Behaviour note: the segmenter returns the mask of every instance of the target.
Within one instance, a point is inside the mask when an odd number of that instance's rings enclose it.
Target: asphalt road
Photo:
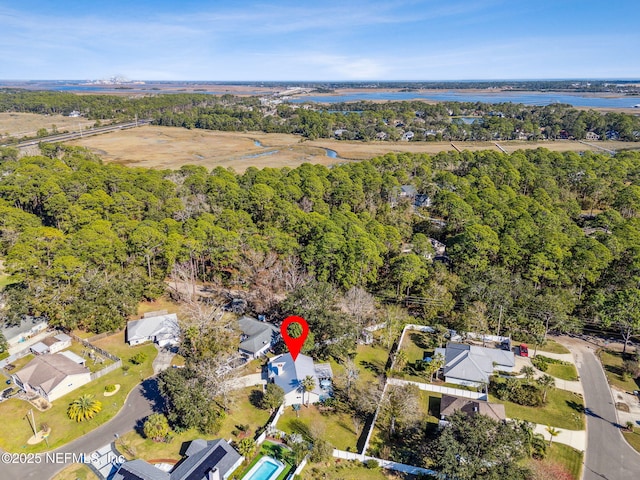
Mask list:
[[[579,373],[584,387],[587,418],[587,451],[583,480],[628,480],[640,477],[640,455],[628,445],[623,438],[618,425],[614,403],[609,386],[602,368],[592,349],[583,346],[579,351],[574,351],[577,355]]]
[[[41,464],[16,464],[0,462],[0,480],[18,480],[29,479],[40,480],[50,478],[69,464],[74,463],[72,457],[68,457],[68,464],[64,462],[64,454],[86,454],[88,459],[90,453],[114,441],[116,434],[121,435],[130,431],[140,424],[144,418],[158,408],[161,401],[155,378],[146,380],[131,391],[122,410],[110,421],[82,437],[50,453],[58,455],[54,458],[55,462],[48,461],[44,454],[40,454]]]

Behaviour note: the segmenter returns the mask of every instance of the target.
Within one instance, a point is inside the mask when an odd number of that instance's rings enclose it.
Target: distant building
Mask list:
[[[198,439],[191,442],[185,453],[185,458],[173,468],[170,473],[159,469],[144,461],[139,459],[123,463],[111,480],[225,480],[242,465],[244,458],[223,439],[209,441]]]
[[[332,391],[331,383],[332,373],[330,364],[315,364],[312,358],[306,355],[299,354],[294,363],[291,353],[287,353],[272,358],[268,364],[268,379],[282,388],[285,393],[284,406],[306,403],[317,403],[324,400],[330,396]],[[311,392],[304,392],[300,384],[308,375],[314,379],[315,386]]]
[[[164,314],[160,315],[146,316],[139,320],[131,321],[127,324],[126,337],[126,342],[130,345],[138,345],[147,342],[152,342],[157,343],[160,347],[177,345],[179,343],[180,335],[180,329],[176,314]]]
[[[85,367],[68,358],[60,353],[39,355],[12,376],[15,383],[27,393],[35,393],[51,402],[91,381],[90,371]]]
[[[600,136],[594,132],[587,132],[585,136],[585,138],[586,140],[595,141],[600,139]]]

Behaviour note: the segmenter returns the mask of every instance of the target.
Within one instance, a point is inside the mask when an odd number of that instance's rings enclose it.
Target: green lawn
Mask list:
[[[636,425],[633,432],[623,430],[623,435],[627,441],[636,451],[640,452],[640,430]]]
[[[297,478],[301,480],[315,480],[319,479],[330,480],[382,480],[415,478],[395,472],[390,472],[381,468],[371,469],[364,467],[362,462],[337,459],[333,459],[329,462],[319,464],[309,463]]]
[[[427,333],[409,330],[406,333],[400,348],[406,352],[407,358],[407,363],[413,363],[424,358],[425,351],[433,351],[434,349],[431,345],[431,336]]]
[[[555,461],[565,466],[576,480],[580,479],[581,475],[584,455],[583,453],[569,446],[558,443],[553,443],[548,451],[547,456],[549,460]]]
[[[623,378],[621,369],[623,362],[622,353],[609,350],[600,350],[599,355],[608,380],[610,384],[618,387],[627,391],[631,391],[640,389],[640,379],[634,379],[629,377]]]
[[[0,291],[6,286],[11,284],[14,283],[13,279],[8,275],[4,274],[0,274]]]
[[[304,406],[299,410],[298,417],[291,407],[286,407],[285,412],[278,421],[277,428],[287,433],[298,433],[309,436],[310,434],[317,435],[331,444],[334,448],[356,452],[359,432],[357,433],[351,417],[347,414],[330,412],[329,413],[321,412],[315,404],[308,407]]]
[[[538,351],[551,353],[562,354],[567,354],[571,353],[566,347],[555,341],[548,338],[543,345],[538,347]]]
[[[550,425],[559,429],[580,430],[584,429],[584,414],[580,412],[584,406],[583,398],[580,395],[567,391],[554,388],[550,390],[547,396],[547,404],[541,407],[532,407],[522,406],[512,402],[505,402],[501,401],[494,396],[490,394],[490,402],[501,403],[505,404],[506,416],[509,418],[516,418],[544,425]]]
[[[88,466],[84,465],[76,464],[72,464],[64,469],[53,477],[52,476],[52,480],[98,480],[98,478]]]
[[[52,430],[49,440],[50,449],[54,449],[71,441],[113,418],[122,407],[127,394],[143,379],[153,375],[153,370],[151,364],[157,353],[153,344],[133,347],[117,343],[123,339],[123,332],[99,341],[111,347],[105,349],[117,355],[122,355],[126,359],[140,351],[147,355],[146,361],[140,365],[131,365],[126,360],[122,362],[130,365],[130,369],[125,376],[123,369],[118,369],[88,384],[53,402],[53,407],[45,412],[34,410],[36,425],[47,423]],[[30,447],[26,442],[32,433],[25,417],[26,413],[32,406],[24,401],[13,398],[0,403],[0,416],[3,420],[3,427],[0,433],[0,447],[10,452],[41,452],[49,449],[44,442]],[[82,394],[92,394],[102,402],[103,409],[92,420],[78,423],[71,421],[67,416],[66,411],[69,404]],[[104,397],[104,387],[109,384],[121,384],[121,389],[112,397]]]
[[[578,374],[576,368],[574,364],[554,364],[550,363],[545,373],[554,377],[562,379],[569,381],[578,381]]]
[[[141,303],[138,306],[138,315],[140,316],[146,313],[165,310],[169,313],[179,313],[180,305],[176,303],[165,297],[161,297],[157,299],[152,301],[139,302]]]
[[[380,375],[384,374],[385,367],[389,356],[388,351],[383,347],[375,345],[358,345],[356,353],[355,362],[357,367],[360,368],[360,378],[364,380],[375,382]]]
[[[204,435],[195,429],[188,430],[179,434],[174,433],[172,441],[168,443],[157,442],[143,437],[136,431],[132,431],[122,436],[121,440],[135,453],[134,457],[147,460],[164,459],[179,461],[181,457],[180,452],[182,444],[199,438],[209,440],[218,438],[233,439],[232,431],[237,430],[236,424],[249,425],[249,435],[253,437],[257,429],[265,425],[270,417],[269,411],[259,409],[253,406],[249,400],[251,393],[255,387],[235,391],[231,408],[223,422],[219,432],[212,435]],[[125,449],[119,449],[125,454]]]
[[[5,371],[8,375],[14,374],[24,367],[24,366],[36,357],[32,354],[29,354],[25,356],[10,363],[16,367],[9,372]]]

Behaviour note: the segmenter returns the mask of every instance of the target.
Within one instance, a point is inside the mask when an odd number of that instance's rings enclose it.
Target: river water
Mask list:
[[[352,93],[341,95],[313,95],[297,97],[287,100],[292,103],[314,102],[331,103],[362,101],[399,101],[416,100],[496,103],[508,102],[542,106],[554,103],[563,103],[583,107],[610,108],[629,108],[640,104],[640,96],[618,97],[600,97],[583,94],[544,92],[476,92],[449,91],[435,92],[402,92],[369,91],[358,93]]]

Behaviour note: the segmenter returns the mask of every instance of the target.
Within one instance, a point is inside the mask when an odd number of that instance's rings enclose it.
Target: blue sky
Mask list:
[[[490,0],[460,1],[401,0],[231,1],[164,0],[50,1],[26,0],[9,2],[0,0],[0,79],[98,79],[118,75],[140,80],[215,80],[219,81],[290,80],[433,80],[571,78],[640,78],[640,0],[623,0],[610,2],[550,0]]]

